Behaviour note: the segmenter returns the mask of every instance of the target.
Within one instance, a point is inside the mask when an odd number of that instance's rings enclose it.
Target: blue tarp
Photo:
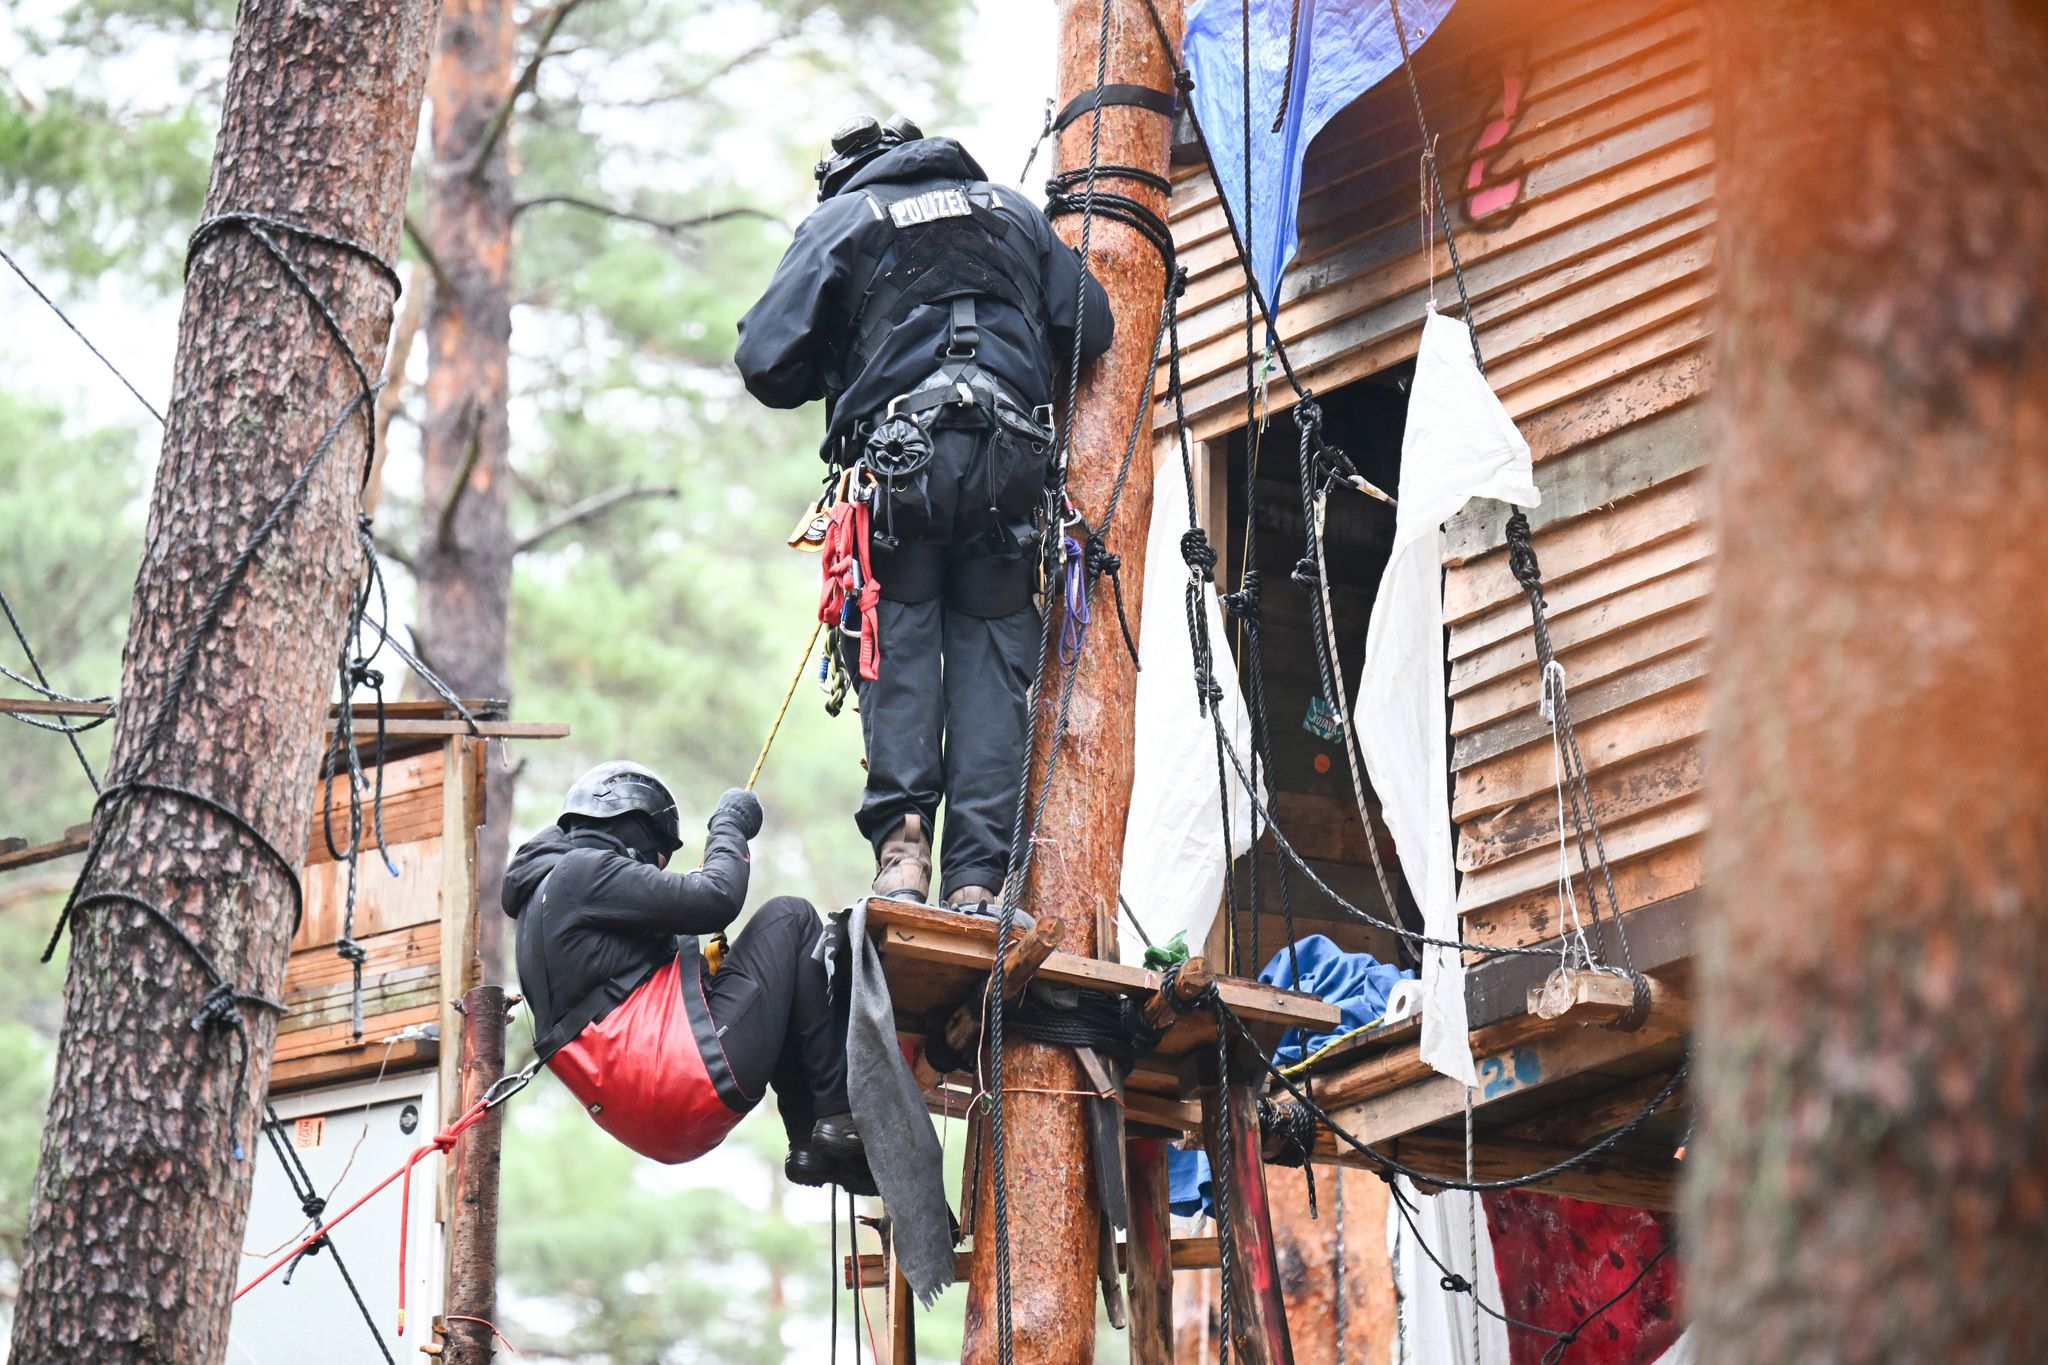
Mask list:
[[[1380,962],[1368,953],[1347,953],[1326,936],[1314,935],[1296,941],[1292,955],[1283,947],[1260,973],[1259,979],[1267,984],[1303,990],[1340,1007],[1342,1022],[1335,1032],[1305,1036],[1300,1029],[1286,1032],[1273,1057],[1283,1066],[1297,1061],[1344,1034],[1365,1027],[1379,1018],[1396,983],[1415,974]],[[1169,1154],[1169,1193],[1171,1212],[1185,1216],[1212,1211],[1211,1174],[1207,1153],[1174,1149]],[[1300,983],[1294,980],[1294,961],[1299,959]]]
[[[1196,81],[1192,98],[1208,142],[1213,169],[1236,222],[1248,232],[1255,274],[1268,301],[1277,301],[1277,285],[1298,246],[1297,217],[1304,160],[1310,142],[1339,110],[1400,67],[1402,54],[1387,0],[1299,0],[1299,36],[1285,121],[1277,133],[1272,131],[1288,69],[1289,31],[1295,0],[1250,0],[1251,106],[1251,214],[1245,212],[1243,77],[1244,0],[1193,0],[1187,12],[1184,58]],[[1411,48],[1418,47],[1441,22],[1454,0],[1402,0],[1402,16],[1409,28]]]

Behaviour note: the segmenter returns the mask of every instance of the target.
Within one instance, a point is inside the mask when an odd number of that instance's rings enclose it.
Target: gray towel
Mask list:
[[[866,932],[866,901],[862,900],[832,916],[817,950],[832,976],[851,947],[851,1004],[847,1043],[848,1093],[868,1161],[887,1211],[894,1259],[920,1304],[928,1309],[954,1280],[954,1222],[945,1191],[943,1151],[917,1082],[899,1047],[891,998],[878,953]],[[835,991],[850,983],[834,982]]]

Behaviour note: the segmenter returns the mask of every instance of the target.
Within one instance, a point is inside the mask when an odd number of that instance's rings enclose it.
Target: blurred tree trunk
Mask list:
[[[444,0],[439,39],[429,79],[432,151],[426,231],[439,271],[427,324],[429,364],[425,395],[422,541],[415,555],[424,641],[431,666],[461,696],[509,699],[509,619],[514,540],[510,525],[508,390],[513,201],[507,146],[517,28],[511,0]],[[507,978],[506,919],[497,909],[513,818],[514,776],[499,743],[491,744],[487,776],[487,824],[478,835],[476,880],[480,903],[478,947],[486,981]]]
[[[1722,580],[1717,591],[1711,878],[1716,909],[1702,945],[1701,1128],[1692,1165],[1693,1293],[1703,1360],[2048,1360],[2048,1102],[2048,706],[2048,251],[2048,18],[2035,4],[1728,0],[1716,35],[1720,242],[1718,518]]]
[[[363,570],[356,529],[370,405],[335,336],[253,234],[231,226],[207,238],[193,254],[181,319],[170,410],[131,617],[112,763],[114,783],[153,781],[204,794],[242,813],[295,868],[305,850],[349,597]],[[254,1164],[234,1155],[253,1144],[278,1019],[259,1004],[228,1005],[248,1034],[193,1023],[214,982],[164,925],[127,900],[88,900],[75,917],[63,1030],[11,1339],[17,1364],[220,1361]],[[252,212],[340,235],[387,259],[395,253],[435,9],[432,0],[244,0],[239,14],[206,213]],[[101,851],[83,891],[139,897],[161,908],[239,991],[278,995],[293,927],[286,877],[235,824],[193,802],[144,789],[101,809]],[[390,326],[393,295],[381,272],[354,253],[272,229],[373,375]],[[311,465],[310,479],[232,591],[218,629],[195,634],[207,600],[292,481]],[[184,649],[197,640],[187,682],[173,695]]]

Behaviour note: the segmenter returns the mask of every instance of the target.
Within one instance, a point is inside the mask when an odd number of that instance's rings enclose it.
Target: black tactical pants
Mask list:
[[[816,1118],[850,1113],[846,1075],[847,997],[831,1001],[824,965],[812,956],[823,929],[813,905],[797,897],[778,897],[762,905],[733,940],[721,968],[704,987],[729,1077],[747,1103],[758,1101],[768,1085],[775,1090],[779,1112],[792,1146],[807,1144]]]
[[[919,813],[930,829],[942,798],[947,811],[940,853],[940,898],[966,885],[1000,890],[1007,870],[1017,796],[1027,759],[1023,749],[1028,695],[1042,637],[1040,615],[1031,600],[1037,562],[1019,536],[1030,536],[1029,522],[1006,523],[990,509],[988,437],[978,432],[940,430],[929,474],[913,496],[898,498],[904,542],[893,550],[878,545],[872,561],[883,594],[879,609],[880,679],[869,683],[858,679],[857,641],[849,641],[847,664],[858,690],[869,773],[857,825],[877,849],[907,814]],[[1008,553],[990,554],[992,540]],[[1042,484],[1042,468],[1029,476]]]

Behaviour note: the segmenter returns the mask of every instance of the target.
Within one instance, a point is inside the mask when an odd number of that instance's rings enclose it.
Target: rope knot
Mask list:
[[[1180,551],[1185,564],[1198,575],[1206,577],[1212,573],[1218,561],[1217,553],[1209,543],[1205,531],[1197,527],[1184,532],[1180,540]]]
[[[1297,562],[1290,575],[1292,581],[1305,589],[1314,590],[1319,586],[1320,578],[1314,556],[1310,554],[1304,554]]]
[[[1447,1272],[1440,1278],[1440,1288],[1444,1291],[1450,1293],[1465,1293],[1472,1292],[1473,1287],[1470,1281],[1464,1277],[1453,1272]]]
[[[1178,299],[1184,296],[1189,282],[1189,273],[1187,267],[1177,264],[1169,284],[1169,297]]]
[[[240,1030],[243,1026],[237,1009],[238,993],[230,983],[223,981],[210,988],[202,1000],[192,1020],[191,1026],[194,1031],[204,1031],[214,1028],[226,1027]]]
[[[1237,591],[1221,595],[1220,601],[1225,609],[1234,617],[1256,623],[1260,615],[1261,597],[1259,570],[1247,569],[1244,573],[1241,587]]]
[[[1506,540],[1510,570],[1517,582],[1538,605],[1543,605],[1541,572],[1531,539],[1531,529],[1526,516],[1519,510],[1511,515],[1506,524]]]
[[[1317,1125],[1316,1117],[1304,1106],[1296,1102],[1281,1103],[1262,1097],[1257,1108],[1262,1131],[1280,1140],[1279,1153],[1268,1155],[1267,1160],[1272,1164],[1293,1167],[1307,1166]]]
[[[345,937],[337,941],[335,949],[337,955],[357,966],[364,964],[367,959],[367,949],[357,940]]]
[[[1297,427],[1305,433],[1312,433],[1320,430],[1324,416],[1319,405],[1311,397],[1303,396],[1297,403],[1294,409],[1294,419]]]
[[[367,687],[373,690],[381,690],[386,682],[382,671],[372,667],[370,657],[356,657],[349,666],[348,677],[352,685]]]
[[[309,1220],[317,1220],[324,1214],[327,1204],[324,1198],[316,1194],[309,1193],[301,1199],[302,1215]]]
[[[1090,574],[1096,576],[1108,575],[1114,577],[1120,573],[1121,559],[1119,555],[1109,552],[1103,539],[1098,535],[1091,534],[1086,545],[1085,563]]]

